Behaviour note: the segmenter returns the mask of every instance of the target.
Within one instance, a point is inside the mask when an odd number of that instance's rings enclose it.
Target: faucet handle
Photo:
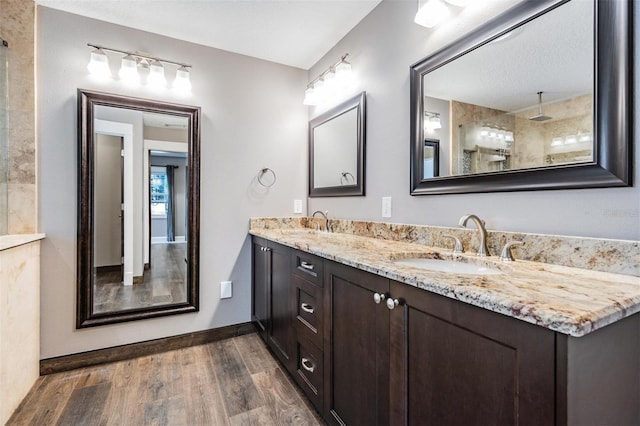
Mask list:
[[[512,253],[511,248],[512,247],[516,245],[524,245],[524,242],[520,241],[511,241],[506,243],[502,250],[500,255],[499,260],[506,262],[511,262],[515,260]]]
[[[455,244],[452,252],[455,254],[459,254],[464,253],[463,245],[462,244],[461,240],[457,237],[453,235],[447,234],[446,234],[442,237],[453,239],[455,242]]]

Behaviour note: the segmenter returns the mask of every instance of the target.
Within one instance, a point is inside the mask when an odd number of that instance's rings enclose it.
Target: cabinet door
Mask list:
[[[270,317],[271,323],[268,332],[268,343],[276,355],[289,371],[294,371],[295,366],[293,362],[293,327],[292,318],[294,310],[292,304],[292,300],[290,288],[290,251],[286,247],[270,243],[267,253],[269,258],[271,275],[270,284]]]
[[[393,424],[428,425],[531,425],[554,424],[554,332],[543,328],[396,282],[391,282],[390,294],[401,302],[391,313],[391,416]]]
[[[269,277],[270,273],[269,271],[268,254],[266,251],[267,241],[254,237],[252,244],[252,320],[258,327],[260,336],[266,341],[269,322]]]
[[[384,278],[333,262],[325,262],[324,279],[325,327],[324,355],[325,365],[324,373],[325,399],[324,417],[329,423],[352,425],[389,425],[389,312],[384,301],[378,304],[374,303],[374,293],[387,294],[389,281]]]

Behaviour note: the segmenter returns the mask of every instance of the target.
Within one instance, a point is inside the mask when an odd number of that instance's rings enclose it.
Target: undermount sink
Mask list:
[[[459,274],[482,275],[493,275],[502,274],[501,270],[494,269],[484,266],[456,261],[430,258],[407,258],[394,261],[394,263],[401,265],[424,269],[435,271]]]

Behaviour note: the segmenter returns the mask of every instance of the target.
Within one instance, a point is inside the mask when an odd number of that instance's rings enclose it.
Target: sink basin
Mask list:
[[[498,270],[470,263],[466,263],[449,260],[426,258],[408,258],[406,259],[396,260],[394,263],[401,265],[424,269],[435,271],[459,274],[482,275],[495,275],[503,273]]]

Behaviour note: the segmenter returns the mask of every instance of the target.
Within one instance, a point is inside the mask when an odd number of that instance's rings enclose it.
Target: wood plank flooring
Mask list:
[[[187,298],[186,293],[187,265],[185,261],[187,243],[159,243],[151,245],[151,268],[144,271],[143,282],[128,286],[122,285],[121,271],[101,272],[96,273],[93,295],[94,313],[101,313],[149,307],[174,303],[186,302]]]
[[[84,426],[133,425],[324,425],[310,403],[272,356],[257,334],[253,333],[211,343],[115,363],[64,372],[40,377],[21,405],[7,423],[7,426],[22,425],[80,425]]]

